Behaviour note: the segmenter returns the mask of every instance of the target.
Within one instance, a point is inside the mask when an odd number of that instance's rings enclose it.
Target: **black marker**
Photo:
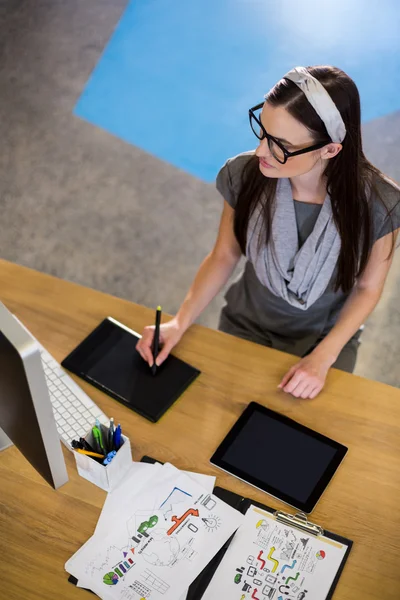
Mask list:
[[[159,351],[159,340],[160,330],[161,314],[161,310],[162,312],[161,306],[157,306],[156,317],[154,336],[153,341],[153,358],[152,373],[154,377],[157,371],[156,359],[158,355]]]

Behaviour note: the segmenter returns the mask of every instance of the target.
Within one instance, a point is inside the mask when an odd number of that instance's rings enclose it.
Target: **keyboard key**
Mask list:
[[[49,386],[49,390],[52,394],[53,393],[57,390],[57,388],[52,382]]]
[[[75,407],[79,407],[81,404],[79,400],[77,399],[73,400],[72,401],[72,405]]]
[[[87,422],[86,419],[85,419],[82,417],[78,419],[78,423],[83,426],[86,426]]]
[[[93,402],[89,397],[85,395],[83,391],[78,389],[77,391],[73,390],[69,390],[75,393],[74,394],[75,398],[78,397],[80,401],[86,408],[90,408],[94,406]],[[69,381],[68,383],[64,381],[68,388],[69,386]]]
[[[101,410],[101,409],[96,406],[95,405],[91,411],[92,414],[95,418],[99,418],[103,414]]]
[[[89,419],[93,418],[92,417],[91,413],[87,410],[85,410],[82,414],[82,416],[89,420]]]
[[[68,414],[66,409],[62,406],[59,406],[61,407],[57,409],[57,412],[61,414],[62,415],[66,414],[66,413]]]
[[[61,406],[61,402],[60,404],[59,400],[54,400],[52,403],[53,407],[57,409]]]
[[[64,400],[63,402],[63,406],[68,409],[71,409],[72,405],[70,401],[68,400]]]
[[[66,423],[65,419],[60,416],[60,418],[58,420],[58,425],[60,426],[64,426]]]
[[[62,397],[62,393],[58,390],[57,390],[52,394],[57,398],[58,398]]]
[[[72,417],[67,417],[67,424],[68,422],[71,426],[75,424],[76,422],[76,420],[71,416]]]
[[[85,407],[82,404],[78,404],[80,405],[76,407],[79,412],[83,414],[84,412],[88,412]]]
[[[82,437],[86,434],[86,430],[83,428],[81,429],[75,433],[75,437],[77,438]]]
[[[60,414],[56,413],[55,414],[55,418],[58,423],[62,418]]]
[[[61,383],[60,387],[59,385],[58,388],[61,391],[66,391],[67,389],[67,387],[63,384]]]

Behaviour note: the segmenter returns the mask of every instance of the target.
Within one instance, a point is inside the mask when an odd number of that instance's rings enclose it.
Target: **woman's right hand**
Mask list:
[[[156,365],[159,366],[164,362],[173,348],[180,340],[184,332],[177,322],[176,317],[165,323],[160,325],[160,350],[156,360]],[[137,350],[145,361],[152,367],[153,363],[153,355],[152,350],[155,326],[154,325],[145,327],[141,338],[136,345]]]

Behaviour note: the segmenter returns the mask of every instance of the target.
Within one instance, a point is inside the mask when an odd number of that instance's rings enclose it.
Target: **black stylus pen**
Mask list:
[[[159,351],[159,340],[160,330],[161,314],[162,310],[160,305],[157,308],[156,315],[155,328],[153,342],[153,358],[152,373],[154,377],[157,371],[156,359],[158,355]]]

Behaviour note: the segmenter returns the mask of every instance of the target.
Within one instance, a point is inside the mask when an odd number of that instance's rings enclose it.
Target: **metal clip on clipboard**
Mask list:
[[[294,515],[282,512],[283,511],[275,511],[274,515],[277,520],[282,523],[293,527],[315,536],[324,535],[324,531],[322,527],[313,523],[309,522],[305,513],[299,512]]]

